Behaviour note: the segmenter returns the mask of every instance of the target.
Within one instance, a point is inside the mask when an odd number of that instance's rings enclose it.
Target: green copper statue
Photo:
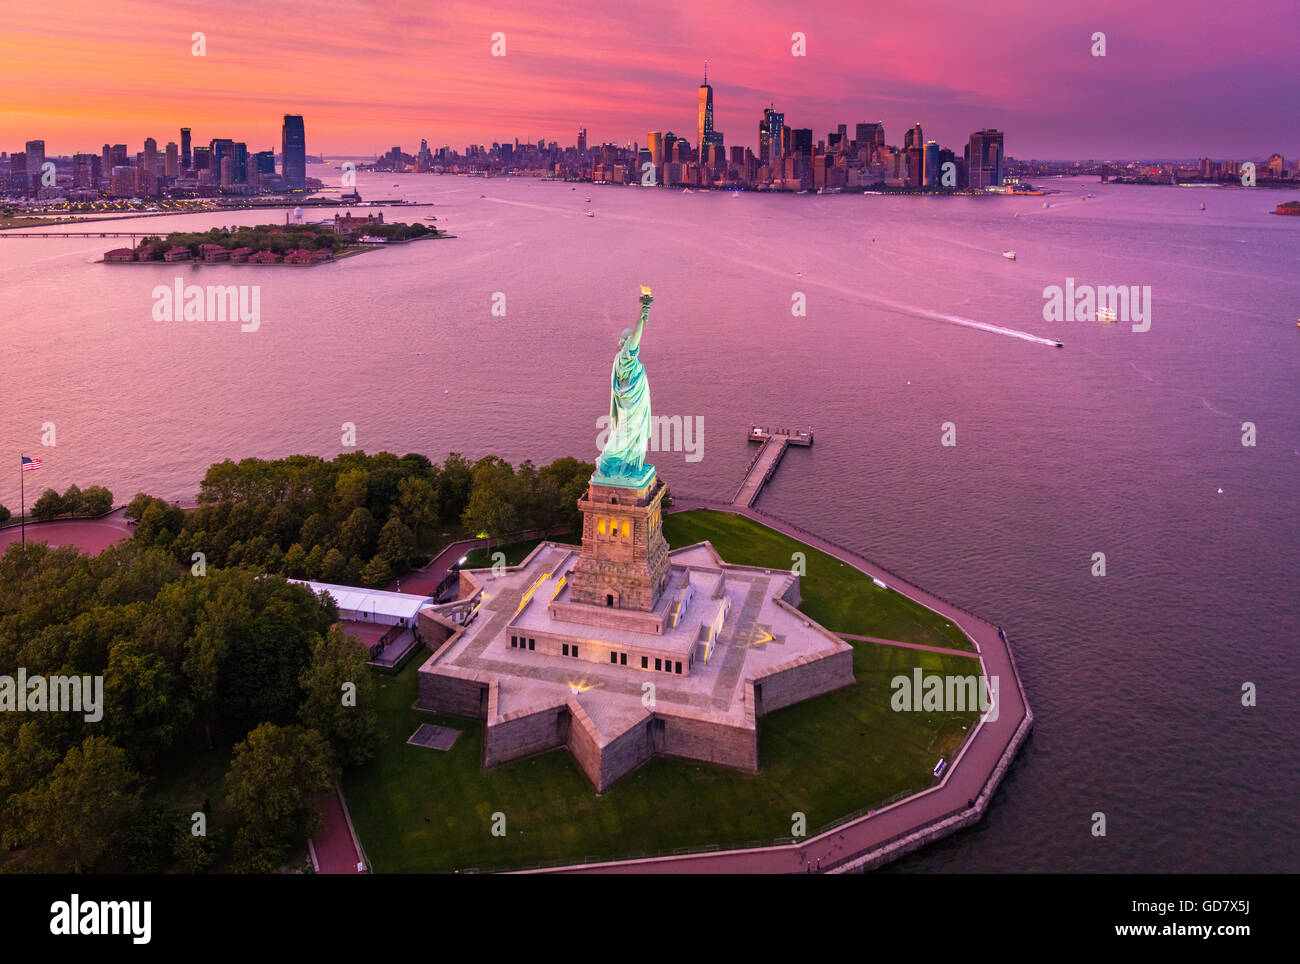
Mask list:
[[[655,475],[654,466],[645,463],[646,448],[651,429],[651,409],[648,382],[643,365],[639,359],[639,345],[653,299],[650,288],[642,286],[640,318],[635,329],[625,329],[619,341],[620,349],[614,360],[611,374],[610,433],[597,462],[596,471],[591,480],[595,484],[639,488],[649,483]]]

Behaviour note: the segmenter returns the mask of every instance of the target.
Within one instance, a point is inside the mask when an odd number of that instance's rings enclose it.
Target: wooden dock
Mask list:
[[[752,507],[763,487],[774,473],[789,445],[812,446],[814,437],[812,430],[796,431],[784,428],[774,429],[752,425],[748,434],[748,441],[761,443],[759,450],[751,462],[744,478],[732,501],[736,505]]]

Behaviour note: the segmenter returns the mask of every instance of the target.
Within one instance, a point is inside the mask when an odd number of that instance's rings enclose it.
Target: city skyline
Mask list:
[[[182,23],[156,0],[134,0],[110,13],[81,2],[55,27],[29,9],[15,10],[1,45],[0,76],[11,95],[0,124],[4,147],[43,136],[50,155],[67,155],[104,141],[138,143],[184,123],[196,131],[239,130],[248,144],[278,144],[283,112],[312,117],[312,154],[365,156],[420,139],[458,146],[506,139],[571,141],[582,125],[591,144],[642,142],[648,130],[698,137],[698,104],[690,94],[708,60],[715,129],[727,133],[727,145],[756,146],[754,115],[770,104],[818,137],[846,122],[882,121],[889,132],[920,122],[939,144],[957,144],[982,127],[1015,131],[1018,158],[1245,156],[1300,153],[1300,140],[1287,124],[1300,105],[1300,91],[1275,81],[1286,69],[1295,12],[1279,1],[1249,20],[1208,4],[1167,12],[1103,4],[1082,11],[1037,10],[1017,2],[951,10],[924,25],[902,12],[873,13],[869,28],[850,6],[835,5],[791,16],[769,4],[756,7],[666,10],[587,14],[577,23],[544,6],[455,11],[435,17],[401,1],[364,12],[333,1],[315,4],[316,17],[295,17],[260,8],[247,27],[237,14],[245,5],[199,3]],[[275,37],[289,28],[305,35],[309,46],[286,64]],[[1090,38],[1096,30],[1107,33],[1107,56],[1093,57]],[[807,56],[791,55],[793,33],[803,33]],[[503,34],[504,56],[492,56],[493,34]],[[203,32],[203,57],[193,53],[195,31]]]

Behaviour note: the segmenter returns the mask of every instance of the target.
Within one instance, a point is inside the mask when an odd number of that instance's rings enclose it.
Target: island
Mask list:
[[[282,225],[274,224],[213,228],[205,232],[175,232],[162,236],[143,236],[135,247],[122,247],[105,252],[103,264],[163,262],[311,265],[336,260],[387,245],[451,237],[433,227],[419,223],[385,222],[382,212],[355,217],[349,212],[318,222],[287,221]]]

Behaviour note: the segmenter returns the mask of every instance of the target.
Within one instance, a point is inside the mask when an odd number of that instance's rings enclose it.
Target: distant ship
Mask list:
[[[1204,202],[1201,202],[1200,206],[1200,210],[1202,210],[1202,211],[1206,210],[1206,206]]]
[[[592,197],[589,196],[585,197],[586,204],[591,202],[591,198]]]
[[[585,211],[585,216],[590,218],[594,218],[595,216],[593,211],[589,210]]]
[[[1117,320],[1117,315],[1114,308],[1106,307],[1099,307],[1097,311],[1098,320],[1107,323],[1115,323]]]
[[[1007,250],[1002,253],[1003,257],[1009,260],[1014,261],[1016,260],[1016,254],[1014,250]]]
[[[683,193],[695,193],[688,187],[683,189]]]

